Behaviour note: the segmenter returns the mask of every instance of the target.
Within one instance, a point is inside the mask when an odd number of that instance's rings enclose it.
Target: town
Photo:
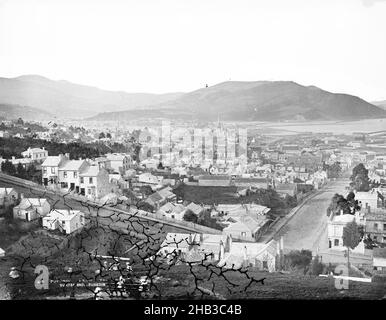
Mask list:
[[[347,277],[357,286],[374,285],[377,289],[363,291],[373,295],[382,294],[377,285],[386,275],[386,131],[340,133],[307,131],[288,134],[260,127],[220,121],[202,124],[197,122],[173,123],[164,121],[161,126],[151,122],[119,123],[96,123],[84,121],[28,121],[20,119],[2,120],[0,126],[0,212],[1,244],[0,255],[4,257],[35,256],[71,273],[75,267],[71,262],[81,247],[82,253],[95,260],[77,267],[84,272],[99,276],[103,270],[98,265],[98,257],[107,270],[106,260],[113,264],[124,262],[127,278],[118,280],[118,286],[138,275],[138,288],[146,284],[153,295],[154,275],[161,282],[171,278],[173,289],[184,281],[172,278],[161,266],[184,268],[191,265],[233,270],[249,270],[265,274],[298,275],[300,280],[308,274],[322,282],[340,275],[334,269],[343,263],[348,269]],[[15,282],[20,281],[20,270],[10,262],[6,271]],[[154,263],[163,275],[154,274]],[[346,294],[361,294],[357,290]]]

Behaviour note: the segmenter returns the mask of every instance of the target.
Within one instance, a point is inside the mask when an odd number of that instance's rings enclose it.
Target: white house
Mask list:
[[[138,177],[138,182],[146,184],[151,184],[156,185],[161,183],[161,182],[159,178],[155,176],[150,173],[146,172],[147,173],[140,174]]]
[[[374,209],[377,208],[382,207],[382,197],[380,193],[376,190],[374,189],[368,192],[356,192],[355,194],[355,198],[363,208],[369,207]]]
[[[162,206],[157,212],[157,214],[181,221],[183,220],[183,217],[185,212],[185,208],[182,204],[178,204],[170,202],[168,202]]]
[[[101,168],[95,165],[93,166],[89,166],[85,171],[80,174],[80,194],[84,195],[90,198],[100,198],[106,195],[111,192],[114,187],[109,182],[109,175],[107,171],[103,167]]]
[[[21,153],[23,157],[28,158],[29,158],[34,161],[41,162],[43,162],[48,156],[48,152],[43,146],[42,150],[41,148],[30,148],[30,146],[27,150]]]
[[[53,209],[47,216],[43,217],[42,223],[43,227],[50,230],[54,230],[58,229],[66,234],[70,234],[77,230],[82,228],[86,224],[85,217],[84,213],[78,210],[61,210]]]
[[[105,156],[109,162],[109,167],[115,172],[123,174],[129,169],[131,163],[131,159],[128,155],[124,154],[115,153],[111,154],[106,154]]]
[[[42,182],[44,186],[46,186],[59,183],[59,168],[65,161],[69,160],[69,154],[63,155],[62,154],[58,156],[48,156],[42,164],[41,166],[42,168]]]
[[[51,207],[47,199],[41,198],[23,198],[19,204],[13,208],[13,215],[15,219],[20,219],[28,221],[32,221],[45,216],[51,211]]]
[[[62,162],[58,169],[58,181],[60,184],[61,189],[70,190],[79,193],[80,189],[80,174],[87,169],[89,165],[86,160],[69,160]]]

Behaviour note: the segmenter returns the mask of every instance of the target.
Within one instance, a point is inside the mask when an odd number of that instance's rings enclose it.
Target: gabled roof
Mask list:
[[[42,206],[46,203],[48,203],[48,200],[44,198],[23,198],[18,206],[14,207],[16,208],[24,210],[31,208],[37,207],[41,207]]]
[[[13,188],[0,188],[0,195],[4,196],[9,195],[12,191],[16,192],[17,191]]]
[[[79,210],[67,210],[63,209],[63,210],[54,209],[45,217],[42,219],[46,219],[50,220],[55,219],[62,221],[66,221],[71,220],[76,216],[79,214],[84,214]]]
[[[203,210],[203,209],[200,205],[196,204],[193,202],[192,202],[185,208],[188,210],[190,210],[197,215]]]
[[[59,166],[60,163],[62,159],[62,157],[58,156],[48,156],[44,161],[42,164],[42,166],[55,166],[53,167]]]
[[[95,165],[94,165],[87,167],[81,174],[80,172],[80,176],[93,177],[98,176],[100,172],[105,171],[103,168],[99,168],[99,166]]]
[[[61,171],[79,171],[81,167],[85,162],[86,164],[86,160],[68,160],[63,164],[59,167],[60,172]]]

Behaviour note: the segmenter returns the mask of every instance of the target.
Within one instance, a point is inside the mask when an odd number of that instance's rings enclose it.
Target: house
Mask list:
[[[145,203],[155,210],[158,210],[159,207],[163,205],[167,202],[166,199],[161,196],[158,192],[154,192],[154,193],[147,197],[144,201],[144,203]]]
[[[186,206],[186,211],[189,210],[193,212],[196,216],[200,216],[201,213],[204,212],[205,208],[199,205],[194,203],[195,202],[191,202],[190,204]]]
[[[297,184],[291,183],[279,183],[275,185],[275,188],[276,192],[282,195],[288,195],[294,197],[298,192],[297,188]]]
[[[126,155],[127,154],[113,153],[112,153],[104,155],[109,163],[109,168],[113,170],[115,172],[123,174],[130,168],[131,160],[130,156]]]
[[[369,237],[374,241],[384,243],[386,243],[386,210],[373,210],[372,213],[368,207],[366,214],[365,212],[365,236]]]
[[[93,165],[87,167],[84,171],[79,174],[79,182],[80,194],[90,198],[100,198],[110,193],[115,186],[109,183],[109,176],[107,171],[102,167],[101,169],[98,165]]]
[[[175,194],[171,191],[174,190],[170,187],[166,187],[166,188],[161,189],[157,191],[159,195],[167,201],[175,201],[176,199],[176,194]]]
[[[18,199],[18,192],[13,188],[1,187],[0,190],[0,207],[2,207],[2,208],[16,204],[16,203]]]
[[[328,218],[327,225],[327,229],[329,246],[327,247],[335,249],[340,249],[344,248],[343,243],[343,230],[347,223],[351,222],[357,219],[355,215],[347,214],[338,214],[332,213]]]
[[[157,214],[170,218],[182,221],[185,212],[185,208],[182,204],[178,204],[169,202],[160,207],[160,208],[157,212]]]
[[[59,168],[65,161],[69,160],[69,154],[68,154],[63,155],[61,154],[57,156],[48,156],[44,161],[41,166],[42,168],[42,182],[44,186],[53,185],[55,185],[59,183]]]
[[[386,273],[386,248],[374,248],[373,251],[373,266],[374,270],[380,271],[382,273]]]
[[[12,155],[11,163],[16,167],[20,164],[26,169],[33,163],[33,160],[29,158],[16,158],[13,156]]]
[[[60,184],[60,188],[78,193],[80,192],[80,173],[86,170],[89,166],[88,162],[85,160],[79,159],[81,160],[67,160],[61,163],[58,169],[58,181]]]
[[[25,158],[29,158],[33,161],[42,162],[48,157],[48,152],[43,146],[42,150],[41,148],[30,148],[30,147],[25,151],[20,154]]]
[[[246,214],[238,216],[232,216],[224,221],[229,225],[223,229],[223,234],[231,235],[233,239],[238,239],[241,241],[258,241],[259,239],[269,227],[270,221],[267,217],[263,215],[259,216],[253,216],[249,214]]]
[[[86,225],[85,217],[84,213],[78,210],[61,210],[53,209],[47,216],[43,217],[42,223],[43,227],[52,230],[59,230],[67,234],[70,234],[82,228]]]
[[[47,215],[51,211],[51,207],[47,199],[43,198],[22,198],[19,204],[13,208],[13,215],[14,219],[20,219],[28,221],[32,221],[38,219]]]
[[[146,172],[147,173],[140,174],[138,177],[138,182],[146,184],[156,185],[161,183],[160,182],[159,178],[155,176],[150,173]]]
[[[363,208],[367,207],[374,208],[378,208],[383,207],[384,203],[384,198],[379,192],[374,189],[373,190],[366,192],[356,192],[355,195],[355,199],[359,201],[358,202]]]

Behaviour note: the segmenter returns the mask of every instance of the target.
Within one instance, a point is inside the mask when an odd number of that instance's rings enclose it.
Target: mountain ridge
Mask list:
[[[90,120],[101,120],[124,119],[140,117],[180,117],[186,119],[216,120],[221,115],[222,120],[250,121],[315,120],[352,120],[368,118],[381,118],[386,117],[386,111],[371,104],[358,97],[343,93],[331,93],[315,86],[304,86],[292,81],[227,81],[206,88],[202,88],[185,94],[174,100],[155,105],[145,110],[134,110],[100,114]]]

